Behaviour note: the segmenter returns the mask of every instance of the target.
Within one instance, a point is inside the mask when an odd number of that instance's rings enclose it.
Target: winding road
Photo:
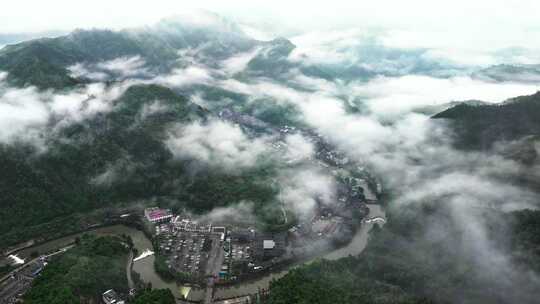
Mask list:
[[[128,282],[129,289],[134,289],[134,283],[132,277],[132,271],[133,259],[134,255],[132,250],[129,251],[127,266],[126,264],[126,274]]]

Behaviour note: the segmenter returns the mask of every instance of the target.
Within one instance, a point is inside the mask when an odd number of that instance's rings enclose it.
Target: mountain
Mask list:
[[[166,47],[157,48],[148,41],[139,40],[124,32],[116,32],[108,30],[78,30],[68,35],[55,38],[44,38],[7,46],[0,51],[0,70],[8,71],[8,81],[17,86],[33,85],[41,89],[51,88],[56,89],[65,89],[85,82],[84,79],[77,79],[71,76],[68,67],[80,62],[92,63],[114,59],[120,57],[126,57],[140,55],[149,61],[173,59],[175,55],[174,51]]]
[[[457,147],[465,149],[489,149],[497,142],[518,140],[526,136],[535,135],[540,135],[540,92],[529,96],[517,97],[509,100],[502,104],[492,105],[476,105],[460,104],[437,114],[431,117],[434,119],[443,119],[447,120],[454,131],[454,140]]]
[[[134,31],[141,33],[146,33],[157,37],[175,49],[187,49],[185,48],[197,49],[198,55],[209,57],[213,59],[224,59],[234,54],[247,51],[259,43],[259,42],[247,36],[236,23],[232,22],[225,18],[213,13],[204,11],[199,11],[194,14],[179,15],[169,18],[163,19],[154,26]]]
[[[61,36],[67,33],[63,31],[46,31],[44,32],[29,32],[7,33],[0,33],[0,49],[5,45],[18,43],[29,40],[47,37],[56,37]]]
[[[0,205],[4,206],[0,212],[0,238],[4,241],[17,239],[20,232],[32,232],[32,226],[47,222],[59,217],[109,204],[110,202],[137,196],[148,197],[159,193],[162,180],[167,173],[166,168],[170,153],[159,139],[165,137],[165,129],[168,123],[189,121],[195,118],[205,118],[204,110],[190,103],[167,88],[152,85],[131,86],[116,102],[117,106],[111,111],[63,128],[47,142],[47,153],[38,153],[33,146],[24,144],[0,144],[0,162],[3,169],[3,177],[0,181]],[[123,174],[126,178],[115,187],[111,188],[90,182],[98,176],[112,169],[118,174]],[[157,98],[168,107],[163,111],[140,120],[139,114],[145,104],[154,102]],[[39,209],[31,207],[40,205]]]
[[[292,67],[293,63],[289,62],[287,59],[290,53],[297,47],[288,40],[284,38],[277,38],[262,45],[257,53],[247,64],[247,69],[254,74],[274,76],[287,72]]]
[[[470,106],[474,106],[489,105],[489,103],[479,100],[468,100],[464,101],[453,101],[441,104],[435,105],[431,105],[419,107],[413,109],[414,112],[420,113],[431,116],[437,114],[446,110],[462,104]]]
[[[198,87],[188,88],[182,92],[156,85],[122,83],[121,71],[134,67],[145,72],[138,83],[145,83],[144,78],[165,74],[191,60],[194,55],[197,61],[217,68],[221,60],[259,48],[265,51],[247,65],[261,72],[273,62],[286,66],[288,55],[294,47],[287,39],[279,39],[269,42],[257,41],[245,35],[237,25],[213,14],[207,14],[200,18],[181,16],[165,19],[151,26],[118,31],[94,29],[90,30],[77,30],[67,35],[51,38],[41,38],[7,46],[0,50],[0,71],[6,71],[8,84],[5,88],[34,86],[41,90],[56,90],[55,94],[66,94],[81,91],[95,81],[112,90],[124,90],[119,97],[106,105],[112,109],[63,124],[61,115],[52,115],[40,134],[44,147],[38,148],[29,142],[0,143],[0,162],[4,173],[0,183],[0,205],[7,206],[0,211],[0,240],[4,247],[26,240],[43,236],[46,230],[48,237],[83,229],[95,221],[90,218],[85,219],[79,215],[134,201],[161,199],[175,202],[196,212],[201,212],[235,202],[248,201],[257,206],[255,214],[270,219],[262,225],[272,225],[266,205],[275,198],[275,190],[269,181],[276,176],[275,165],[259,166],[238,172],[211,169],[205,164],[192,159],[175,159],[166,143],[172,127],[196,122],[204,124],[211,119],[220,119],[207,110],[189,101],[184,94]],[[205,94],[212,94],[221,101],[229,92],[211,87],[201,88]],[[268,102],[268,110],[259,115],[281,120],[273,109],[277,106]],[[108,74],[103,79],[86,76],[96,72]],[[92,104],[96,96],[89,94],[85,104]],[[85,69],[92,73],[74,73],[78,69]],[[107,71],[110,65],[115,71]],[[42,206],[39,210],[31,206]]]
[[[33,145],[24,143],[0,144],[0,166],[4,169],[0,182],[0,205],[4,206],[0,211],[0,240],[4,247],[24,240],[40,236],[46,231],[49,236],[54,236],[59,230],[65,233],[83,228],[92,219],[83,220],[82,227],[75,215],[134,201],[161,199],[179,202],[183,206],[198,213],[239,201],[253,202],[257,207],[256,215],[268,216],[267,203],[273,201],[275,194],[270,182],[275,176],[275,166],[259,166],[238,172],[212,169],[202,162],[190,159],[180,160],[174,158],[166,143],[170,131],[176,124],[203,123],[213,117],[211,113],[168,88],[156,85],[135,85],[130,87],[117,99],[112,102],[112,110],[60,127],[55,124],[46,139],[46,153],[40,153]]]
[[[137,56],[143,59],[147,67],[160,72],[167,71],[178,64],[179,51],[183,49],[197,49],[198,56],[211,58],[217,60],[226,58],[236,53],[250,50],[259,42],[248,37],[232,25],[225,27],[216,26],[210,27],[194,25],[177,18],[165,19],[153,26],[119,31],[105,30],[77,30],[67,35],[54,38],[42,38],[6,46],[0,50],[0,71],[8,71],[8,81],[17,86],[25,86],[32,85],[42,89],[64,89],[89,81],[85,79],[72,76],[68,68],[76,63],[92,64],[104,62],[115,59]]]
[[[473,73],[472,76],[481,79],[491,81],[503,82],[505,81],[538,83],[540,80],[540,65],[536,64],[499,64],[501,65],[496,65],[485,68]]]

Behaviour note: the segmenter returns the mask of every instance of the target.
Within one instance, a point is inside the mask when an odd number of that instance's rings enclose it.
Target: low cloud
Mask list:
[[[495,209],[504,212],[528,208],[538,208],[538,194],[508,181],[525,173],[529,174],[531,169],[494,153],[460,151],[453,148],[450,137],[450,131],[444,124],[425,115],[410,112],[418,107],[464,100],[478,99],[493,103],[499,103],[511,97],[534,93],[538,88],[529,83],[483,81],[466,76],[442,78],[414,75],[394,77],[378,77],[366,82],[353,81],[348,83],[311,78],[296,71],[291,71],[289,82],[283,83],[264,78],[253,77],[246,81],[231,79],[218,82],[223,89],[243,94],[255,102],[269,97],[279,105],[293,104],[298,107],[304,122],[343,152],[354,162],[367,168],[384,181],[384,185],[392,190],[395,198],[390,204],[396,208],[405,208],[425,202],[438,202],[450,211],[444,221],[469,236],[457,243],[449,239],[448,246],[459,249],[468,259],[473,260],[479,273],[491,273],[494,277],[518,277],[508,256],[489,235],[488,227],[483,218],[482,211]],[[293,171],[283,171],[280,178],[281,192],[279,198],[287,208],[301,215],[310,215],[318,202],[333,202],[334,182],[331,175],[314,168],[298,168]],[[451,232],[438,233],[438,224],[429,222],[427,226],[431,235],[417,235],[412,242],[422,242]],[[507,281],[482,277],[483,282],[504,288],[511,286]],[[311,149],[301,143],[298,150],[290,149],[292,154],[309,155]],[[360,108],[359,112],[349,110],[351,105]],[[302,142],[300,138],[292,137],[288,140]]]
[[[220,207],[216,208],[200,217],[199,220],[205,222],[211,222],[215,224],[224,223],[253,223],[256,219],[254,215],[254,207],[253,203],[243,201],[236,204],[230,206],[224,207]]]
[[[309,141],[303,136],[299,134],[286,135],[284,142],[285,144],[285,157],[288,163],[296,163],[311,159],[312,159],[314,154],[315,150],[313,143]]]
[[[0,89],[0,142],[8,143],[15,140],[19,140],[30,135],[26,140],[31,141],[38,140],[30,130],[42,128],[48,121],[50,112],[46,105],[38,98],[38,94],[36,90],[32,88],[20,89],[12,89],[2,86]]]
[[[150,116],[154,114],[161,113],[168,111],[169,109],[168,105],[164,104],[161,100],[156,100],[150,103],[145,103],[142,108],[139,115],[140,115],[141,120],[143,120]]]
[[[171,132],[166,144],[172,152],[175,157],[181,159],[195,159],[203,162],[213,167],[220,167],[230,171],[235,171],[255,166],[268,149],[267,141],[259,138],[250,138],[244,133],[240,127],[223,121],[213,120],[207,123],[196,122],[188,125],[178,125]]]
[[[314,214],[318,203],[327,205],[331,205],[335,199],[335,190],[336,186],[333,176],[318,169],[310,167],[303,167],[284,171],[279,178],[280,189],[279,199],[289,210],[293,210],[298,216],[307,217]]]
[[[129,158],[123,158],[117,160],[113,163],[109,164],[104,171],[90,180],[91,184],[99,186],[111,186],[116,182],[120,181],[133,173],[136,168],[135,164],[131,162]]]
[[[156,78],[151,81],[167,86],[178,87],[183,87],[195,84],[206,84],[210,83],[213,79],[213,77],[208,69],[203,66],[199,65],[192,65],[185,68],[179,68],[175,69],[170,73],[166,75],[156,77]]]
[[[234,55],[227,59],[221,62],[222,69],[230,74],[234,74],[243,71],[247,66],[250,60],[251,60],[260,52],[260,48],[254,48],[253,50],[235,55]]]
[[[104,81],[113,79],[118,80],[123,80],[129,78],[148,78],[151,74],[146,66],[145,60],[140,56],[134,56],[130,57],[120,57],[112,60],[89,64],[87,63],[78,63],[67,68],[71,72],[71,76],[77,78],[87,78],[96,81]]]
[[[447,103],[453,101],[478,100],[495,103],[499,103],[515,96],[533,94],[538,90],[538,86],[532,84],[511,82],[501,83],[488,82],[467,77],[455,77],[444,79],[425,76],[410,75],[401,77],[379,77],[364,84],[352,84],[351,88],[353,95],[365,99],[370,111],[379,116],[389,116],[402,114],[410,112],[413,108]]]
[[[100,83],[91,84],[84,87],[61,93],[55,93],[51,91],[40,91],[34,87],[20,88],[12,87],[6,83],[5,79],[7,74],[3,73],[0,78],[0,142],[9,143],[16,141],[21,141],[42,147],[46,138],[65,126],[90,118],[98,113],[110,111],[113,107],[112,101],[118,98],[127,88],[127,83],[108,87]]]

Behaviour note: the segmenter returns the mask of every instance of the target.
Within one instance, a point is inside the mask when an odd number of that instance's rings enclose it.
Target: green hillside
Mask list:
[[[79,244],[65,253],[51,261],[33,283],[33,287],[24,297],[24,303],[48,304],[59,303],[71,304],[82,303],[101,303],[101,294],[105,291],[111,289],[127,294],[128,286],[125,267],[127,262],[128,249],[121,239],[114,237],[97,237],[90,235],[85,235],[81,239]]]
[[[533,135],[540,135],[540,92],[533,95],[517,97],[499,105],[475,105],[461,104],[439,113],[431,117],[434,119],[445,119],[449,121],[450,125],[454,131],[454,139],[456,144],[459,148],[470,149],[490,149],[496,141],[508,141],[517,140],[526,136]]]
[[[297,268],[271,284],[270,295],[266,303],[276,304],[315,303],[322,304],[341,303],[509,303],[507,299],[513,299],[520,303],[533,303],[540,295],[536,285],[525,273],[529,270],[540,271],[540,242],[537,231],[540,227],[540,212],[527,210],[505,214],[497,212],[484,214],[489,228],[489,238],[512,257],[515,267],[505,280],[499,280],[490,273],[480,270],[474,257],[467,254],[460,244],[465,236],[458,226],[451,225],[450,212],[443,204],[425,204],[416,207],[411,205],[405,210],[395,210],[387,213],[390,219],[383,229],[374,228],[371,234],[369,243],[365,251],[357,257],[350,257],[334,261],[321,261]],[[428,223],[435,223],[446,228],[438,238],[422,238],[430,232]],[[515,290],[513,284],[518,284],[520,292]]]
[[[205,211],[216,207],[245,200],[263,204],[274,198],[275,194],[268,181],[275,175],[272,166],[260,167],[238,173],[228,173],[218,170],[214,170],[188,160],[182,161],[173,160],[172,154],[164,144],[170,124],[205,120],[209,114],[206,110],[189,102],[169,89],[154,85],[140,85],[131,87],[116,101],[114,110],[68,126],[47,142],[47,153],[38,153],[33,146],[21,144],[0,144],[0,163],[3,169],[3,176],[0,180],[0,226],[2,246],[7,246],[44,233],[40,225],[75,213],[86,212],[99,208],[113,206],[117,203],[135,201],[161,197],[180,202],[177,207],[188,207],[196,211]],[[166,106],[166,110],[141,118],[141,108],[158,100]],[[117,178],[110,182],[95,182],[97,178],[109,170],[114,170]],[[199,166],[198,170],[193,171],[193,166]],[[66,229],[60,225],[54,229]],[[52,235],[55,231],[47,231]]]

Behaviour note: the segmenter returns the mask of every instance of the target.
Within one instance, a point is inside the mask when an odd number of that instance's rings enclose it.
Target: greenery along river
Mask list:
[[[204,290],[187,286],[180,286],[172,282],[166,282],[154,271],[154,256],[150,256],[133,263],[133,270],[138,273],[144,282],[151,283],[153,288],[169,288],[177,299],[184,295],[189,300],[197,301],[203,299],[204,295]],[[215,298],[230,298],[247,294],[255,293],[261,289],[267,289],[273,279],[277,279],[283,277],[287,272],[287,270],[279,272],[271,273],[261,278],[232,286],[224,287],[217,287],[215,290]],[[98,235],[126,235],[130,236],[136,249],[141,253],[147,249],[152,249],[151,241],[146,237],[144,233],[136,229],[122,225],[113,225],[115,226],[101,227],[84,233],[96,233]],[[374,223],[363,223],[361,227],[350,243],[344,247],[325,254],[322,258],[331,259],[336,259],[350,255],[357,255],[365,248],[368,238],[368,233],[371,229]],[[67,246],[84,232],[44,243],[40,245],[25,249],[17,252],[17,256],[24,259],[29,259],[33,252],[43,253]],[[370,210],[369,217],[385,217],[385,213],[379,205],[368,205]]]

